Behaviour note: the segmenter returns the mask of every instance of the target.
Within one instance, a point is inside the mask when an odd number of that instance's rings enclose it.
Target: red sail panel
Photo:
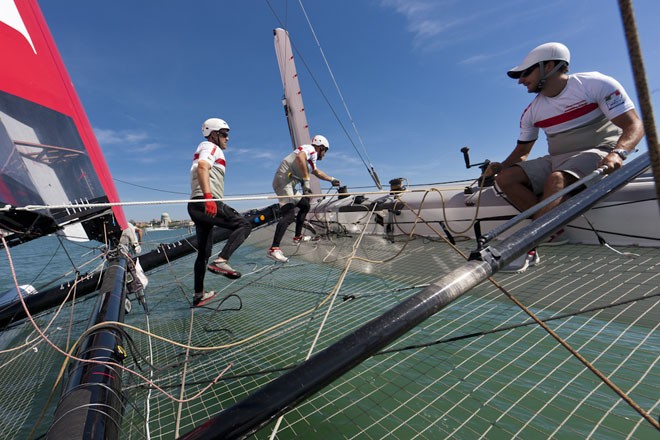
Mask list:
[[[4,148],[6,159],[5,166],[7,173],[0,186],[13,188],[13,192],[0,196],[8,202],[20,203],[24,193],[28,202],[40,199],[46,203],[51,203],[66,195],[69,200],[90,200],[105,195],[110,202],[118,202],[119,198],[107,164],[41,11],[35,0],[5,0],[0,3],[0,59],[4,60],[0,74],[0,151]],[[61,190],[44,194],[31,190],[37,175],[48,176],[51,170],[63,164],[72,176],[69,183],[63,182]],[[113,212],[122,230],[127,224],[122,207],[113,207]],[[78,154],[90,162],[102,188],[98,188]],[[7,166],[8,160],[15,160],[17,156],[24,158],[19,164],[19,171]],[[26,183],[22,171],[33,175],[31,184]],[[75,183],[83,189],[71,189]],[[57,172],[52,172],[54,179],[59,179]],[[58,130],[55,125],[61,125],[62,129]],[[1,143],[12,144],[11,148]]]

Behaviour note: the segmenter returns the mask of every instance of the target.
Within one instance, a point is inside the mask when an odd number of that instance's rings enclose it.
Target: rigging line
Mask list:
[[[18,361],[18,359],[27,354],[32,352],[41,344],[45,341],[39,340],[31,346],[28,345],[35,340],[24,343],[20,346],[5,350],[0,351],[0,354],[3,354],[20,349],[24,349],[22,352],[18,353],[13,356],[9,358],[0,365],[0,370],[8,366],[12,363]]]
[[[399,348],[380,351],[375,355],[384,355],[403,351],[419,349],[441,344],[454,342],[498,333],[529,326],[537,324],[533,321],[528,321],[518,324],[510,325],[462,335],[423,343],[404,346]],[[602,306],[596,306],[569,313],[562,314],[543,319],[543,322],[547,322],[561,320],[572,317],[580,316],[594,312],[600,311],[654,298],[660,296],[660,292],[647,296],[643,296],[617,302]]]
[[[122,183],[136,187],[147,189],[152,191],[165,193],[178,194],[186,195],[189,193],[185,192],[181,192],[164,190],[145,186],[133,183],[116,178],[113,177],[113,180]]]
[[[237,201],[262,200],[278,200],[282,198],[287,198],[291,196],[266,195],[268,196],[229,197],[209,199],[177,199],[171,200],[149,201],[123,202],[87,203],[84,206],[88,208],[123,206],[158,205],[172,204],[203,203],[210,201],[228,202]],[[6,205],[0,208],[0,212],[8,212],[13,210],[20,211],[31,211],[47,209],[57,209],[80,208],[80,204],[76,205],[68,204],[62,204],[58,205],[32,205],[18,206]],[[381,195],[390,194],[389,190],[384,191],[354,192],[341,193],[343,196],[360,195],[373,195],[371,194]],[[327,196],[326,192],[316,194],[301,194],[297,197],[316,198],[321,198]],[[398,191],[398,193],[405,193],[422,192],[425,190],[408,190],[404,191]]]
[[[362,139],[357,129],[356,125],[337,82],[331,68],[315,32],[308,15],[302,3],[302,0],[298,1],[311,31],[323,59],[340,98],[358,139],[366,156],[370,166],[373,166],[367,152]]]
[[[644,64],[634,11],[631,0],[618,0],[619,8],[623,24],[626,41],[636,89],[640,103],[640,110],[649,152],[651,159],[651,165],[655,182],[656,196],[660,208],[660,144],[654,121],[655,121]]]
[[[46,408],[49,405],[55,390],[62,379],[68,364],[71,360],[87,364],[104,365],[104,366],[115,367],[121,370],[134,375],[146,382],[151,384],[168,398],[175,402],[179,402],[179,400],[162,389],[155,383],[136,371],[115,362],[104,361],[100,361],[93,359],[85,359],[77,357],[73,353],[83,339],[89,334],[97,328],[104,327],[109,327],[115,329],[124,323],[114,322],[107,322],[101,323],[88,327],[75,342],[68,352],[63,350],[59,347],[45,334],[43,329],[37,324],[29,310],[22,295],[18,295],[26,316],[35,330],[45,342],[57,352],[64,356],[64,360],[56,380],[53,385],[51,395],[42,412],[40,418],[45,414]],[[198,398],[208,389],[219,380],[219,378],[231,367],[230,363],[214,380],[211,384],[201,390],[193,396],[185,400],[185,402],[193,401]],[[12,258],[10,253],[7,253],[8,261],[15,287],[18,287],[18,282]],[[0,239],[5,247],[8,247],[4,236],[0,235]],[[37,425],[35,425],[29,437],[33,435]]]
[[[192,341],[193,329],[194,318],[195,318],[194,308],[191,308],[190,313],[190,321],[188,337],[188,347],[186,350],[183,368],[182,375],[180,390],[180,399],[183,399],[184,396],[186,379],[188,366],[188,361],[190,353],[190,346]],[[184,403],[180,402],[177,409],[175,425],[175,438],[179,438],[179,433],[181,418],[183,408],[183,404]]]
[[[630,252],[622,252],[614,248],[600,235],[586,215],[586,213],[581,216],[587,223],[591,229],[597,237],[600,244],[611,250],[616,253],[633,259],[640,256],[638,254]]]
[[[641,416],[653,425],[656,429],[660,429],[660,422],[654,419],[619,387],[589,361],[585,358],[576,350],[547,325],[513,295],[490,276],[489,280],[497,287],[524,312],[540,326],[572,355],[577,359],[589,370],[594,374],[614,392]]]
[[[622,233],[618,232],[609,231],[601,229],[594,229],[591,227],[576,226],[576,225],[571,224],[566,226],[570,228],[583,231],[588,231],[592,232],[596,231],[602,233],[619,237],[642,239],[652,241],[660,241],[660,239],[655,237],[649,236]]]
[[[320,323],[316,333],[305,359],[308,360],[312,355],[330,314],[333,310],[334,303],[339,292],[340,291],[348,272],[366,232],[366,228],[365,227],[353,245],[353,251],[348,259],[333,290],[332,298]],[[270,437],[270,440],[274,440],[285,414],[282,414],[277,420]],[[369,221],[375,210],[376,206],[375,203],[370,214]]]
[[[369,166],[357,147],[345,126],[322,88],[320,84],[312,72],[309,66],[293,41],[290,39],[293,48],[312,79],[324,100],[330,109],[335,118],[363,163],[369,171]],[[280,25],[284,28],[284,25],[270,4],[270,0],[266,0],[273,14]]]
[[[481,207],[481,198],[485,187],[486,179],[486,175],[487,171],[491,168],[491,164],[489,164],[485,171],[482,174],[479,184],[478,195],[476,204],[476,208],[474,216],[470,224],[467,228],[462,231],[456,231],[452,229],[447,218],[445,201],[441,190],[432,187],[431,191],[438,192],[442,201],[442,206],[443,216],[448,230],[453,233],[457,235],[461,235],[471,229],[478,220],[479,211]]]
[[[74,280],[74,284],[71,289],[73,293],[69,317],[69,322],[66,341],[65,350],[68,350],[70,346],[72,334],[75,312],[75,302],[77,290],[77,284],[76,280],[79,278],[79,274],[80,273],[76,272],[76,276]]]
[[[240,374],[228,375],[222,377],[218,382],[234,381],[234,380],[257,376],[262,377],[266,375],[271,375],[274,373],[286,372],[300,365],[300,363],[295,363],[283,367],[279,367],[262,370],[248,372]],[[162,384],[161,387],[166,388],[177,388],[181,386],[180,382],[176,382],[169,384]],[[199,380],[195,381],[189,381],[187,385],[201,385],[209,382],[205,380]],[[130,387],[125,387],[125,389],[143,387],[140,385],[135,385]]]
[[[311,308],[286,319],[270,327],[257,332],[240,340],[216,346],[192,346],[191,349],[197,351],[216,351],[222,349],[235,347],[247,343],[286,325],[294,321],[309,315],[317,310],[321,307],[332,297],[335,287],[333,287],[323,300],[318,304]],[[110,326],[110,327],[121,326],[142,334],[147,334],[146,331],[138,327],[123,322],[111,321],[100,323],[91,326],[84,331],[79,339],[81,339],[88,334],[98,329]],[[153,333],[148,333],[156,339],[186,349],[187,345],[178,342]]]
[[[170,272],[176,281],[176,284],[179,288],[180,292],[187,301],[189,302],[190,306],[192,306],[192,302],[188,297],[181,281],[180,281],[178,276],[174,270],[173,266],[167,254],[167,252],[165,248],[163,248],[162,251],[165,258],[167,262],[167,266]]]
[[[46,269],[50,267],[50,265],[57,254],[57,250],[59,249],[59,247],[63,247],[63,243],[60,239],[59,241],[58,249],[55,249],[53,253],[48,261],[37,274],[33,277],[32,276],[32,281],[29,283],[33,286],[36,281]]]
[[[589,370],[594,374],[633,409],[657,429],[660,429],[660,421],[656,421],[649,413],[642,408],[620,388],[591,363],[547,325],[533,312],[523,304],[494,278],[491,276],[487,279],[544,330]],[[456,250],[468,261],[467,256],[459,249],[452,245],[452,247]],[[444,238],[431,224],[427,225],[439,236]]]
[[[425,190],[425,192],[420,203],[420,207],[417,213],[403,200],[399,199],[396,201],[399,201],[411,211],[416,216],[411,231],[406,234],[408,237],[403,247],[393,256],[385,260],[375,261],[356,256],[356,259],[372,263],[384,263],[392,260],[399,256],[404,250],[408,244],[413,238],[417,225],[420,220],[436,233],[442,240],[451,246],[467,260],[467,257],[453,244],[443,235],[439,233],[436,229],[423,218],[422,218],[420,214],[423,208],[426,198],[432,190],[433,191],[440,193],[443,203],[443,210],[444,208],[444,199],[441,191],[434,188],[429,189],[431,190]],[[397,226],[402,232],[406,233],[402,229],[397,222]],[[458,232],[452,231],[456,234]],[[446,226],[451,230],[448,225]],[[480,198],[481,192],[479,196]],[[446,222],[446,215],[445,220]]]
[[[69,261],[75,270],[76,273],[80,272],[79,271],[78,267],[77,267],[72,258],[71,255],[64,245],[62,243],[63,238],[60,236],[58,236],[59,241],[62,248]]]
[[[83,280],[81,279],[76,279],[74,283],[70,288],[67,294],[55,312],[50,320],[46,325],[43,330],[44,334],[48,331],[55,320],[59,315],[62,309],[65,305],[69,298],[71,292],[75,290],[77,284]],[[37,336],[34,338],[36,339],[28,340],[22,345],[7,349],[3,350],[0,350],[0,354],[14,351],[20,349],[24,347],[28,347],[34,343],[38,339],[42,339]],[[38,332],[34,331],[30,334],[36,333]],[[15,285],[17,282],[15,279]]]

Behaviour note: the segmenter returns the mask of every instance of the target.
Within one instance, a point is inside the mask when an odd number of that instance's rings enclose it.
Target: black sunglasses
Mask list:
[[[525,70],[520,74],[520,78],[525,78],[534,72],[535,69],[539,67],[539,64],[535,64],[535,65],[530,67]]]
[[[226,131],[217,131],[218,135],[223,138],[228,138],[229,133]]]

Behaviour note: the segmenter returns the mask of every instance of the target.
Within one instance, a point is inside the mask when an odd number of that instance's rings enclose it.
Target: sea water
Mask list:
[[[30,285],[40,290],[73,280],[77,272],[81,274],[95,271],[102,267],[105,245],[96,241],[74,242],[57,235],[49,235],[6,249],[0,249],[0,296],[10,290],[15,294],[15,281],[20,285]],[[142,252],[148,252],[155,248],[162,243],[169,243],[190,234],[187,229],[171,229],[167,230],[145,231],[143,237]],[[10,266],[10,259],[13,264],[13,272]]]

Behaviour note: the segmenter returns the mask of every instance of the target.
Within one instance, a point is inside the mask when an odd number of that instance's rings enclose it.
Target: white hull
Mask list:
[[[395,235],[405,235],[413,231],[418,236],[438,237],[438,233],[445,235],[441,226],[442,221],[454,238],[476,238],[475,226],[485,233],[520,213],[491,187],[485,188],[479,197],[478,187],[473,194],[464,194],[464,187],[454,186],[427,186],[414,189],[396,196],[392,195],[364,194],[363,198],[354,194],[342,199],[323,200],[314,206],[308,218],[314,227],[338,232],[359,233],[366,229],[366,234]],[[652,175],[643,175],[605,198],[584,215],[569,223],[565,230],[569,242],[576,244],[599,244],[598,236],[583,217],[587,217],[599,235],[612,245],[625,246],[660,247],[660,216]],[[529,223],[527,219],[504,233],[498,238],[504,238]],[[369,213],[375,201],[378,207],[370,217]]]

